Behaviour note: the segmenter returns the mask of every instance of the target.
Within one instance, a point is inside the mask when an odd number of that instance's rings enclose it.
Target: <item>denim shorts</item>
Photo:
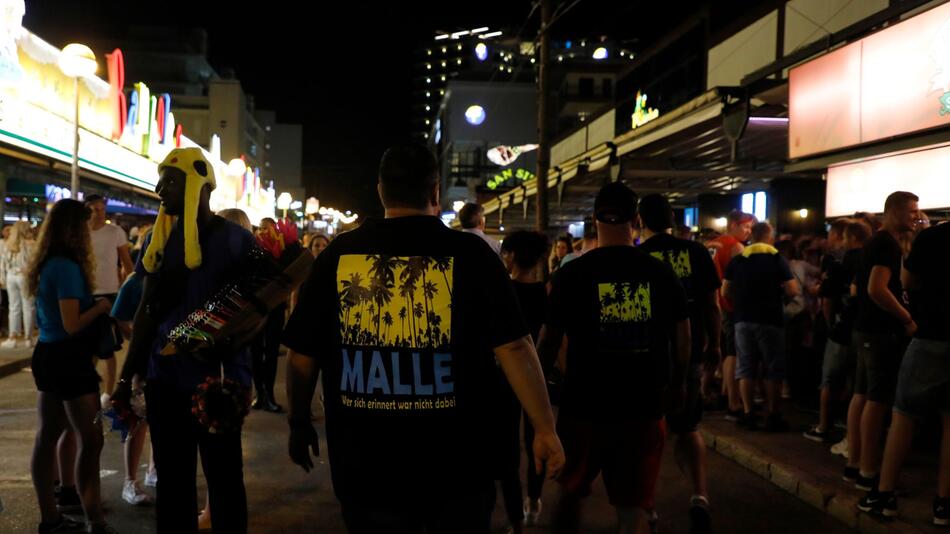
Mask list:
[[[856,359],[853,348],[848,345],[842,345],[828,338],[825,348],[822,369],[822,376],[820,389],[828,388],[835,389],[842,389],[846,384],[848,376],[855,368]]]
[[[900,367],[895,404],[895,409],[909,417],[922,418],[938,410],[950,415],[950,342],[919,339],[915,338],[910,342]]]
[[[755,379],[758,363],[763,361],[765,368],[765,379],[771,381],[781,381],[785,379],[785,334],[784,327],[775,325],[746,322],[738,322],[736,326],[736,342],[738,353],[738,363],[736,371],[736,379]]]
[[[904,348],[903,341],[894,334],[873,334],[855,331],[853,335],[853,346],[857,356],[857,360],[854,393],[866,396],[868,400],[891,405],[893,403],[897,384],[897,377]]]

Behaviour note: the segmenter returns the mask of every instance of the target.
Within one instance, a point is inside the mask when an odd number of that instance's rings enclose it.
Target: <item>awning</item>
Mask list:
[[[784,106],[748,103],[748,113],[728,88],[716,88],[640,127],[616,137],[613,141],[599,145],[551,169],[548,180],[550,228],[562,228],[592,214],[595,193],[611,179],[623,180],[639,194],[662,193],[681,205],[691,203],[701,194],[752,191],[764,188],[771,179],[782,177],[820,178],[820,173],[810,171],[790,172],[785,169],[788,141],[788,122]],[[505,227],[505,231],[535,228],[536,181],[533,180],[484,204],[489,228]],[[735,152],[727,130],[735,130],[740,118],[746,125],[736,144]]]

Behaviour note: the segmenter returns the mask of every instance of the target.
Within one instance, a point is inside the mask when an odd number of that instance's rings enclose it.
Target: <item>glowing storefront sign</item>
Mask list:
[[[501,186],[512,179],[523,182],[534,178],[536,176],[529,171],[521,168],[517,169],[509,169],[511,168],[503,170],[488,181],[486,187],[491,190],[494,190]]]
[[[791,158],[802,157],[943,126],[950,124],[950,4],[943,4],[791,70],[789,76],[789,153]]]
[[[635,110],[631,117],[632,121],[632,129],[635,129],[644,125],[658,118],[660,114],[658,110],[647,106],[647,95],[638,91],[636,97]]]
[[[883,212],[885,198],[891,193],[899,190],[912,192],[920,197],[919,205],[920,209],[950,208],[950,188],[946,184],[947,169],[950,169],[950,146],[940,146],[859,162],[830,167],[827,175],[826,198],[826,216],[833,217],[850,215],[858,211]]]

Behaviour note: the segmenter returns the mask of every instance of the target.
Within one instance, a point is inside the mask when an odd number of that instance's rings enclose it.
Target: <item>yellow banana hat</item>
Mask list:
[[[172,149],[158,168],[159,174],[165,167],[172,167],[181,170],[186,176],[184,211],[181,217],[181,222],[184,226],[184,254],[186,267],[193,270],[201,266],[202,257],[196,221],[201,189],[205,184],[209,184],[212,190],[216,187],[216,182],[213,167],[205,157],[201,149],[196,147]],[[164,255],[164,251],[174,223],[174,217],[165,213],[163,205],[159,210],[153,229],[151,240],[143,258],[143,264],[147,272],[153,273],[159,270]]]

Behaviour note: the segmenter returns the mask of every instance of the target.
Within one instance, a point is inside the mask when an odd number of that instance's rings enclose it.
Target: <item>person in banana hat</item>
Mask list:
[[[240,430],[218,433],[209,432],[192,413],[192,396],[206,379],[224,376],[248,388],[251,382],[250,357],[247,349],[236,349],[214,361],[185,355],[163,356],[159,352],[167,342],[170,331],[216,292],[224,283],[237,277],[243,260],[255,245],[255,239],[247,230],[214,214],[209,205],[210,195],[216,184],[213,167],[200,148],[178,148],[171,151],[158,167],[159,179],[156,191],[161,199],[161,206],[150,237],[135,269],[144,279],[142,303],[135,317],[128,355],[113,400],[118,403],[128,398],[132,383],[147,379],[146,396],[147,414],[158,476],[156,507],[157,533],[196,532],[197,503],[195,479],[199,449],[209,489],[214,532],[241,534],[247,531],[247,509],[243,473]]]

